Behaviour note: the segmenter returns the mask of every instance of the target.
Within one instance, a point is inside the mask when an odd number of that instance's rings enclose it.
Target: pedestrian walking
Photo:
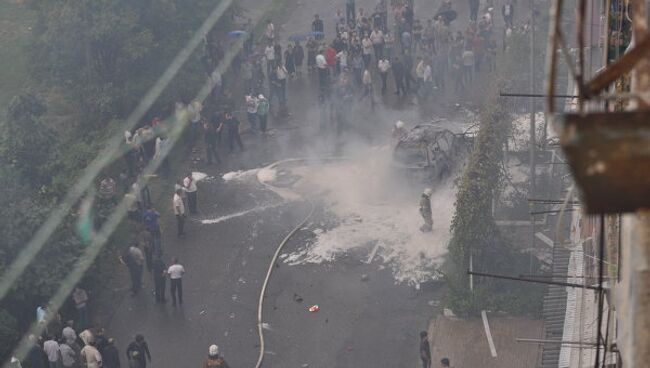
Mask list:
[[[420,229],[423,232],[431,232],[433,224],[432,216],[431,201],[432,189],[426,188],[423,193],[421,197],[419,211],[424,221],[424,223]]]
[[[115,338],[109,338],[105,347],[103,350],[103,368],[121,368],[120,365],[119,353],[117,348],[115,345]]]
[[[275,29],[274,25],[271,20],[268,20],[265,32],[265,35],[268,41],[271,42],[275,39]]]
[[[306,45],[307,49],[307,66],[309,71],[312,71],[316,66],[316,57],[318,50],[318,42],[312,37],[310,37]]]
[[[285,112],[287,103],[286,90],[286,84],[288,73],[287,69],[283,65],[279,64],[276,70],[276,74],[278,86],[278,92],[280,99],[280,106],[281,104],[280,110]]]
[[[505,4],[502,5],[502,13],[506,27],[507,28],[513,28],[514,10],[514,4],[513,6],[512,0],[506,0]]]
[[[72,296],[77,314],[77,326],[82,329],[85,329],[88,325],[88,311],[87,306],[88,300],[88,296],[85,290],[78,286],[74,290]]]
[[[266,133],[267,127],[268,118],[268,114],[270,109],[270,105],[268,100],[266,99],[264,95],[260,94],[257,100],[257,113],[259,120],[260,130],[262,133]]]
[[[139,368],[146,368],[147,362],[151,362],[152,359],[147,342],[145,340],[143,335],[137,334],[134,339],[134,341],[129,344],[126,351],[126,355],[129,360],[134,356],[134,352],[136,356],[136,359],[140,364]]]
[[[225,126],[227,130],[229,146],[230,153],[234,153],[234,147],[235,141],[242,152],[244,149],[239,132],[240,121],[234,117],[231,112],[225,112],[225,118],[222,122],[219,129],[220,131]]]
[[[219,353],[219,349],[218,346],[213,344],[209,348],[208,354],[208,358],[203,362],[203,368],[230,368],[226,362],[223,358]]]
[[[422,368],[431,368],[431,355],[429,342],[428,337],[428,333],[425,331],[420,331],[420,356],[422,363]]]
[[[173,306],[175,306],[178,299],[179,304],[183,305],[182,290],[182,277],[185,272],[184,267],[178,263],[178,259],[174,258],[172,261],[172,265],[169,267],[167,272],[170,278],[170,291],[172,299]]]
[[[196,181],[192,176],[192,172],[188,172],[187,176],[184,178],[183,183],[184,190],[187,195],[189,211],[190,214],[197,214],[198,212],[197,206],[198,196],[197,192],[198,192]]]
[[[167,267],[162,258],[157,256],[153,262],[152,268],[152,272],[154,284],[154,290],[155,298],[156,302],[161,303],[166,303],[165,293],[165,289],[167,272]]]
[[[185,205],[182,197],[182,193],[181,189],[177,189],[173,196],[172,203],[173,209],[177,222],[177,237],[181,237],[185,235],[184,228],[185,218],[186,216]]]

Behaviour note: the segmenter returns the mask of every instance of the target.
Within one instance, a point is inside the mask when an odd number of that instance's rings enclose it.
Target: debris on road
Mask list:
[[[300,303],[304,302],[303,301],[303,298],[297,294],[294,293],[294,294],[293,298],[295,302]]]
[[[312,306],[308,309],[309,311],[310,312],[315,313],[313,312],[318,312],[320,309],[318,305],[314,305]]]

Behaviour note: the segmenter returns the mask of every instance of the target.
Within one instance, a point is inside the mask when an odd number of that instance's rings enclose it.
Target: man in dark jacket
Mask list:
[[[152,269],[155,291],[155,296],[156,302],[162,303],[166,302],[165,293],[166,275],[167,267],[163,260],[159,257],[156,257],[153,262]]]
[[[127,360],[134,356],[133,352],[137,352],[138,359],[142,368],[146,368],[147,360],[151,363],[151,355],[149,350],[148,345],[142,335],[139,334],[135,336],[135,341],[131,342],[128,346],[126,352]]]
[[[118,350],[114,344],[114,338],[109,338],[102,354],[103,368],[120,368],[120,363]]]
[[[320,40],[324,39],[324,24],[322,20],[320,18],[318,14],[316,14],[312,23],[312,30],[315,34],[315,39]]]
[[[420,356],[422,363],[422,368],[431,368],[431,355],[428,337],[428,333],[425,331],[421,331],[420,334],[421,341],[420,342]]]
[[[399,57],[395,57],[392,67],[394,79],[395,79],[396,91],[397,96],[405,94],[404,82],[404,78],[405,74],[404,69],[404,65]]]

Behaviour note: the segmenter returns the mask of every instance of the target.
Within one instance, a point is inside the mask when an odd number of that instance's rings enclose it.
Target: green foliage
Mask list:
[[[29,48],[29,67],[33,84],[44,100],[27,93],[14,98],[5,119],[0,119],[0,185],[5,192],[0,201],[0,233],[3,237],[0,247],[0,268],[5,269],[30,239],[49,213],[76,180],[81,172],[104,146],[109,136],[122,133],[121,124],[198,28],[220,0],[26,0],[36,18]],[[3,301],[4,307],[17,317],[21,328],[33,320],[32,306],[50,297],[84,248],[74,234],[75,214],[69,214]],[[164,116],[170,112],[175,101],[192,97],[205,81],[206,76],[199,58],[201,50],[196,51],[153,107],[151,114]],[[231,18],[226,13],[212,32],[223,32],[230,29]],[[123,163],[119,159],[107,172],[116,179]]]
[[[466,273],[470,266],[471,253],[473,271],[510,275],[516,275],[529,272],[530,261],[528,256],[513,248],[497,226],[492,215],[492,203],[495,193],[501,182],[503,173],[501,168],[502,150],[511,127],[509,114],[505,106],[504,100],[493,94],[486,101],[480,113],[480,126],[473,151],[469,158],[465,171],[460,181],[455,205],[456,211],[451,224],[452,236],[449,246],[450,259],[445,276],[449,289],[448,304],[455,312],[462,316],[474,315],[484,309],[506,311],[519,314],[538,312],[543,288],[522,283],[486,278],[474,277],[474,291],[469,291],[469,277]],[[496,81],[490,90],[495,91],[504,90],[500,83]]]
[[[5,124],[1,126],[0,149],[3,164],[13,168],[29,182],[37,187],[46,183],[49,173],[48,166],[52,161],[52,149],[55,143],[55,136],[51,129],[41,122],[40,118],[46,111],[45,104],[38,97],[28,94],[13,97],[8,109]]]

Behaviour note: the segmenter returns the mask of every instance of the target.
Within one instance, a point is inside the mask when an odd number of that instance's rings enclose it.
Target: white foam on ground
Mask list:
[[[192,176],[193,180],[198,182],[199,181],[211,179],[212,178],[208,176],[208,174],[201,172],[192,172]]]
[[[243,180],[255,174],[256,174],[259,169],[255,168],[257,169],[246,170],[246,171],[241,170],[237,171],[229,172],[223,175],[222,178],[224,181],[229,182],[227,181]]]
[[[341,222],[332,229],[316,229],[314,242],[286,257],[284,261],[292,265],[333,261],[338,257],[353,250],[366,250],[365,262],[375,247],[379,246],[373,262],[381,261],[391,266],[396,280],[416,284],[435,277],[437,267],[446,253],[450,235],[449,228],[454,211],[455,189],[451,178],[442,183],[430,184],[434,189],[432,201],[434,228],[432,233],[422,233],[419,229],[423,222],[419,212],[420,188],[407,190],[406,178],[398,176],[390,167],[391,151],[387,149],[380,151],[373,150],[373,155],[365,155],[358,160],[354,159],[336,164],[300,168],[292,170],[303,177],[298,188],[301,192],[322,193],[328,208]]]
[[[284,203],[279,203],[273,205],[259,206],[251,209],[230,214],[221,216],[213,219],[207,219],[201,220],[201,224],[215,224],[227,221],[236,218],[244,216],[253,213],[262,212],[269,209],[276,208],[282,205]]]
[[[270,183],[276,180],[277,175],[277,171],[275,169],[268,167],[267,167],[260,169],[257,173],[257,177],[260,182],[265,183]]]

